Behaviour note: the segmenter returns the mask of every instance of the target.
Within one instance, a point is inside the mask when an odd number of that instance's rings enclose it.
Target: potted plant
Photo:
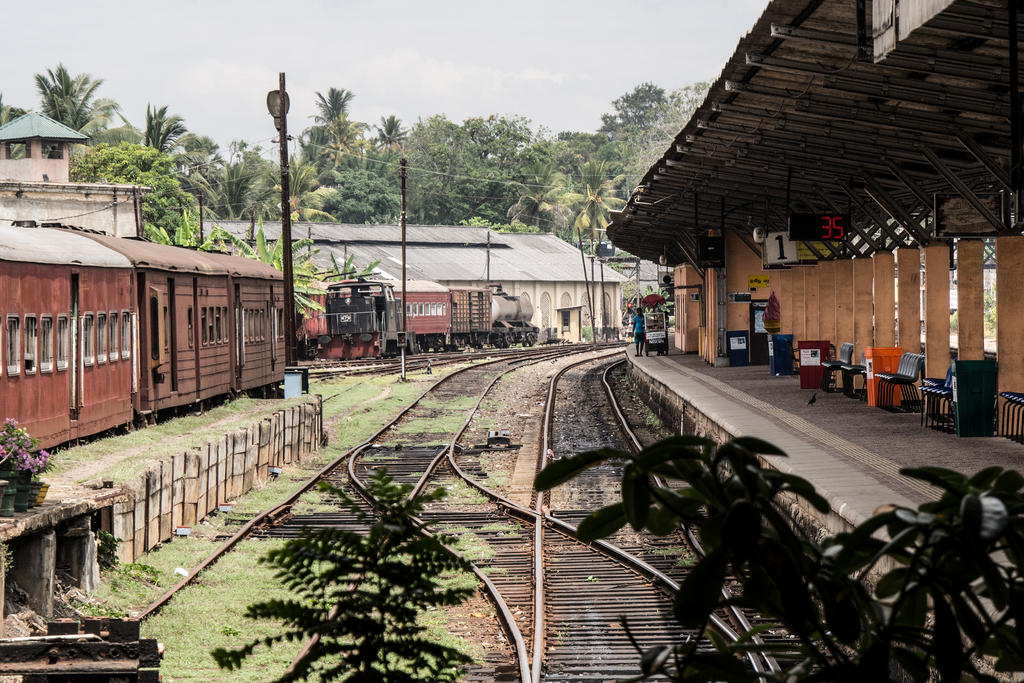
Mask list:
[[[35,504],[39,494],[37,489],[36,499],[29,500],[33,477],[37,477],[49,467],[51,459],[50,452],[38,448],[38,440],[31,437],[26,429],[19,427],[14,419],[8,417],[0,428],[0,479],[6,479],[9,483],[4,492],[4,498],[0,508],[0,515],[9,514],[8,496],[13,494],[13,511],[22,512]]]

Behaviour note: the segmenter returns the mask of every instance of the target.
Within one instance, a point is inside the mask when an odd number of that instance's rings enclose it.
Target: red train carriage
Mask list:
[[[131,262],[81,235],[57,229],[12,227],[0,229],[0,386],[0,418],[13,417],[46,447],[132,422],[132,404],[134,297]]]
[[[431,281],[411,280],[406,282],[406,317],[407,329],[411,334],[410,344],[412,349],[438,351],[453,347],[451,339],[451,295],[448,288]],[[395,283],[396,296],[401,298],[401,283]]]
[[[491,290],[478,288],[454,288],[450,289],[451,299],[451,314],[452,344],[459,348],[473,347],[480,348],[489,342],[491,330]]]
[[[135,408],[144,415],[166,408],[178,406],[234,391],[251,389],[280,381],[283,375],[283,342],[280,338],[282,276],[275,269],[248,259],[198,252],[159,244],[90,234],[89,238],[125,256],[133,264],[138,315],[137,340],[141,352]]]

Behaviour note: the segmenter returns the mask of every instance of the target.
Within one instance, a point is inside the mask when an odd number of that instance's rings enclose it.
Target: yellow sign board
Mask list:
[[[750,289],[765,288],[769,287],[770,276],[749,276],[748,279]]]

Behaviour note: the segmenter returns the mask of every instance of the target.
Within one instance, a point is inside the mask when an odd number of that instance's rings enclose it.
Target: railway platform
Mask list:
[[[923,483],[899,475],[900,467],[941,466],[970,474],[993,464],[1012,469],[1024,467],[1024,446],[1000,437],[962,438],[921,427],[919,413],[891,413],[837,393],[799,389],[799,376],[770,376],[767,366],[711,367],[700,356],[673,351],[667,356],[634,356],[631,348],[626,355],[636,378],[648,387],[668,413],[682,420],[684,430],[721,439],[738,436],[756,436],[781,448],[789,457],[768,457],[771,465],[808,479],[830,503],[834,513],[824,524],[832,533],[865,520],[882,504],[915,506],[935,496],[935,490]]]

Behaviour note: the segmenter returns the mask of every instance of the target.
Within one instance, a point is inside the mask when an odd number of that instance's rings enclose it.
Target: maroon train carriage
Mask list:
[[[282,275],[278,270],[254,260],[90,233],[87,237],[126,257],[132,264],[138,315],[137,340],[141,352],[136,409],[142,415],[237,391],[250,390],[281,381],[284,367]]]
[[[0,227],[0,389],[0,418],[13,417],[46,447],[130,423],[134,417],[132,403],[133,365],[136,361],[132,333],[135,311],[132,265],[128,259],[79,234],[48,228]]]
[[[296,326],[297,348],[299,358],[311,360],[316,358],[321,345],[329,343],[331,339],[328,328],[326,309],[326,305],[328,282],[311,281],[309,285],[322,291],[317,294],[306,294],[308,298],[318,303],[322,310],[309,310],[299,316]]]
[[[481,348],[489,342],[491,331],[491,302],[492,294],[490,289],[449,287],[451,298],[451,334],[452,344],[458,348]]]
[[[416,280],[408,280],[405,287],[406,317],[407,328],[410,333],[410,347],[414,352],[431,350],[438,351],[454,348],[451,336],[451,295],[448,288],[432,281]],[[401,299],[401,283],[395,283],[396,296]]]

